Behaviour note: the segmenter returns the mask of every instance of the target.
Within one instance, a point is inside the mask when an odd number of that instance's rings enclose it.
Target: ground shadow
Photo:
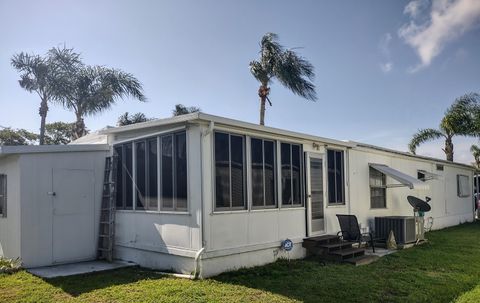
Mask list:
[[[127,267],[129,268],[124,268],[105,271],[78,275],[73,276],[43,279],[48,283],[63,290],[65,292],[74,297],[97,290],[119,285],[123,285],[138,282],[144,280],[159,280],[167,277],[151,270],[138,267]]]

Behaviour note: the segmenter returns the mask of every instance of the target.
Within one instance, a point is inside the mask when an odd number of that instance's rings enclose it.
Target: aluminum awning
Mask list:
[[[383,164],[372,164],[372,163],[368,165],[376,170],[377,170],[401,183],[397,184],[388,185],[385,187],[395,187],[406,186],[412,189],[428,190],[429,188],[428,184],[416,178]]]

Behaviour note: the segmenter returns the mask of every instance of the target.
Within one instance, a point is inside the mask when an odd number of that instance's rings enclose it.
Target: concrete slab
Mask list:
[[[377,247],[375,247],[375,253],[370,249],[366,250],[365,253],[367,255],[382,257],[396,252],[398,250],[391,250],[383,248]]]
[[[51,278],[69,276],[110,270],[122,268],[127,267],[136,266],[136,264],[122,261],[115,261],[111,263],[103,261],[89,261],[87,262],[82,262],[69,264],[65,264],[52,266],[27,269],[27,271],[34,275],[38,276],[42,278]]]

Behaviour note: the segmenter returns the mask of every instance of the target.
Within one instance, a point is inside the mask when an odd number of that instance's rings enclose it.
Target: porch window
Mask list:
[[[469,197],[471,192],[470,185],[469,177],[466,175],[457,175],[457,196],[460,197]]]
[[[246,209],[245,196],[245,168],[244,145],[244,137],[227,133],[215,132],[214,150],[215,172],[215,209],[225,210]]]
[[[296,144],[281,143],[281,173],[282,195],[282,205],[287,206],[299,206],[303,205],[302,200],[303,179],[302,176],[303,170],[302,163],[302,153],[301,146]]]
[[[133,209],[133,202],[135,198],[135,210],[152,210],[187,211],[187,194],[188,190],[187,181],[186,132],[181,133],[170,134],[117,145],[114,148],[117,161],[117,169],[116,180],[117,184],[116,205],[117,209]],[[135,167],[135,183],[133,179],[133,167]],[[133,146],[135,150],[135,157],[133,153]]]
[[[328,186],[328,192],[329,204],[345,204],[345,192],[344,163],[344,151],[338,150],[332,150],[328,149],[327,152],[327,164],[328,178],[327,182]]]
[[[386,175],[375,169],[371,167],[369,169],[370,178],[369,176],[370,188],[370,192],[371,208],[386,208]]]
[[[252,201],[252,206],[255,208],[261,208],[276,207],[276,180],[275,175],[276,171],[275,166],[275,143],[274,141],[251,138],[251,155]]]
[[[7,217],[7,175],[3,174],[0,174],[0,217]]]

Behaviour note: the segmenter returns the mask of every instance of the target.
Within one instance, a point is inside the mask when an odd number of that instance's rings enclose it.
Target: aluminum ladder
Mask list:
[[[102,194],[100,221],[98,245],[98,259],[108,260],[108,262],[112,262],[113,258],[113,251],[115,232],[115,213],[116,187],[115,180],[117,173],[117,156],[106,157],[105,165],[104,178]]]

